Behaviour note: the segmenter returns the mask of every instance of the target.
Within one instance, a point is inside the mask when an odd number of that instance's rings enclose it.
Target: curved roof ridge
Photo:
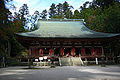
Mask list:
[[[23,33],[19,33],[18,35],[30,37],[34,37],[45,38],[49,37],[50,38],[100,38],[111,37],[119,35],[120,34],[105,33],[101,32],[97,32],[92,30],[85,26],[87,25],[84,24],[84,20],[82,19],[73,19],[75,20],[71,19],[62,19],[64,20],[58,19],[59,20],[55,19],[52,19],[48,20],[39,20],[37,24],[38,28],[39,27],[37,30],[30,32]]]
[[[84,19],[57,19],[53,18],[51,19],[38,19],[38,21],[83,21],[84,23]]]

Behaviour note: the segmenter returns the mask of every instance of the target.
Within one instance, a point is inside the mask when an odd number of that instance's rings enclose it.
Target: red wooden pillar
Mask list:
[[[93,46],[91,49],[91,55],[94,56],[95,55],[95,51]]]
[[[39,56],[43,56],[43,49],[39,49]]]
[[[50,48],[52,49],[49,49],[49,56],[53,56],[51,55],[54,54],[54,49]]]
[[[96,47],[94,50],[94,55],[96,56],[100,56],[103,52],[104,54],[103,48],[101,47]]]
[[[75,56],[75,48],[72,48],[71,51],[71,56]]]
[[[85,48],[83,46],[81,49],[81,55],[84,56],[85,54]]]
[[[62,48],[60,48],[60,56],[64,56],[64,49]]]
[[[29,58],[31,55],[31,48],[29,48],[28,53]]]

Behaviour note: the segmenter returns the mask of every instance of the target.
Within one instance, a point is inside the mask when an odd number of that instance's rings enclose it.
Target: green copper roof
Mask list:
[[[114,34],[106,33],[98,32],[91,30],[85,26],[83,20],[81,19],[77,20],[73,19],[75,20],[66,19],[68,20],[39,20],[37,24],[38,29],[34,31],[30,32],[22,33],[16,33],[19,35],[28,37],[32,37],[47,38],[98,38],[111,37],[116,36],[119,34]]]

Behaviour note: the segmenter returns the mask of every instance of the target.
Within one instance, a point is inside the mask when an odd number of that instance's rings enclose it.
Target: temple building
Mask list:
[[[35,59],[39,59],[39,57],[43,57],[46,56],[48,60],[52,56],[54,56],[55,59],[73,57],[80,57],[82,61],[95,61],[96,57],[99,61],[101,56],[101,55],[105,55],[106,58],[104,59],[108,60],[110,59],[114,60],[113,57],[114,55],[112,50],[111,52],[111,48],[107,49],[107,51],[105,50],[105,46],[112,45],[112,42],[118,40],[120,36],[119,34],[115,34],[98,32],[91,30],[87,27],[86,26],[83,19],[54,19],[56,20],[49,19],[45,20],[38,20],[37,24],[36,25],[38,29],[34,31],[30,32],[21,33],[17,33],[16,36],[17,40],[25,47],[28,49],[28,57],[29,55],[31,56]]]

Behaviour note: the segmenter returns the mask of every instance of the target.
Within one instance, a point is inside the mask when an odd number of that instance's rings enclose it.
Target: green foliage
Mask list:
[[[21,32],[26,32],[25,31],[24,27],[27,27],[27,24],[28,22],[26,17],[29,15],[29,12],[27,4],[23,4],[20,8],[18,14],[16,11],[15,14],[15,18],[14,16],[15,20],[17,20],[21,23],[20,27],[21,25]],[[22,30],[23,30],[24,31],[22,31]]]
[[[27,27],[27,23],[29,22],[27,19],[28,14],[29,16],[29,12],[27,4],[24,4],[20,7],[19,12],[15,12],[14,15],[13,19],[14,17],[13,24],[13,29],[16,30],[18,30],[14,32],[26,32],[27,30],[23,27]]]
[[[20,54],[24,49],[24,47],[19,43],[18,42],[13,36],[13,39],[10,40],[12,40],[11,43],[11,52],[10,56],[12,57],[16,57],[16,56],[20,55]]]
[[[79,19],[80,17],[80,12],[77,10],[74,11],[73,19]]]
[[[113,2],[115,3],[111,3],[113,4],[108,6],[110,7],[105,7],[105,5],[103,10],[103,7],[99,6],[101,7],[95,7],[97,8],[93,7],[83,8],[82,9],[80,12],[80,16],[78,15],[79,18],[81,18],[85,19],[86,25],[90,28],[96,31],[103,32],[115,33],[119,33],[120,31],[120,27],[119,29],[120,23],[120,2]],[[73,16],[76,15],[75,13]],[[96,5],[98,5],[97,3]],[[95,3],[94,4],[95,6]]]
[[[97,7],[98,6],[102,7],[103,10],[105,7],[110,8],[108,7],[114,4],[114,2],[118,1],[120,0],[95,0],[94,5],[95,3]]]
[[[57,16],[62,16],[63,12],[63,10],[62,12],[63,8],[62,6],[63,6],[60,2],[56,7],[56,10]]]
[[[71,10],[72,8],[73,10],[73,6],[69,6],[69,4],[65,1],[63,4],[63,10],[64,18],[70,19],[70,17],[71,19],[73,14]]]
[[[21,56],[26,57],[28,54],[28,50],[25,49],[25,50],[21,52]]]
[[[22,32],[26,32],[26,30],[25,30],[23,22],[20,20],[14,19],[14,21],[12,23],[13,27],[12,28],[13,32],[17,32],[15,33]]]
[[[104,26],[105,28],[105,22],[104,24],[105,20],[104,14],[99,15],[101,16],[90,16],[89,20],[89,24],[90,23],[90,17],[92,21],[91,22],[92,23],[87,25],[90,27],[90,28],[96,31],[101,32],[105,32],[104,29],[105,31]]]
[[[49,14],[50,16],[49,17],[51,18],[56,15],[56,7],[54,3],[52,3],[51,7],[50,5]]]
[[[69,5],[66,1],[63,3],[63,13],[67,12]]]
[[[18,43],[14,36],[14,33],[19,32],[23,32],[25,31],[24,26],[24,22],[23,24],[24,15],[22,14],[25,14],[25,15],[29,13],[26,12],[22,13],[22,9],[20,12],[21,14],[17,13],[16,12],[14,17],[12,16],[10,10],[9,12],[9,8],[8,10],[5,5],[8,0],[1,0],[0,3],[1,3],[0,8],[0,13],[1,11],[0,16],[0,57],[11,57],[9,56],[14,57],[20,54],[21,51],[25,49],[19,44],[21,43]],[[8,5],[10,4],[8,3],[7,3]],[[13,18],[12,19],[12,20],[9,19]],[[22,17],[23,15],[23,19]]]
[[[45,8],[45,11],[44,9],[40,15],[41,18],[46,19],[47,15],[47,10]]]
[[[7,56],[7,47],[8,37],[6,33],[6,28],[10,27],[8,26],[10,25],[8,25],[10,21],[7,19],[9,18],[8,15],[10,15],[10,11],[5,7],[5,2],[7,2],[7,0],[1,0],[0,3],[0,57],[3,56]]]
[[[23,4],[23,6],[21,6],[19,10],[20,18],[23,23],[24,27],[25,25],[26,20],[25,16],[29,14],[29,12],[27,4]]]
[[[106,18],[105,23],[106,23],[105,30],[108,32],[116,33],[120,33],[120,3],[116,2],[115,4],[114,2],[114,5],[109,7],[109,8],[104,10],[104,13]]]
[[[59,4],[55,6],[54,2],[50,7],[49,12],[50,18],[65,19],[63,18],[71,19],[73,16],[72,10],[70,10],[74,8],[72,6],[68,6],[70,5],[65,1],[63,4],[59,3]]]
[[[91,3],[87,3],[83,6],[85,7],[81,7],[81,10],[79,14],[80,14],[80,17],[79,16],[78,14],[79,19],[80,18],[81,18],[85,19],[86,25],[91,29],[95,31],[102,32],[116,33],[120,33],[120,2],[116,0],[96,0],[94,3],[93,1],[91,5]],[[112,55],[114,51],[115,54],[112,56],[118,56],[120,52],[120,42],[117,40],[113,40],[115,41],[112,41],[110,45],[105,45],[105,46],[107,49],[107,51],[111,49],[110,48],[113,50],[112,53]],[[89,6],[87,9],[86,5],[89,4]],[[74,16],[77,14],[72,15]],[[78,13],[78,11],[76,12]]]
[[[70,19],[73,17],[73,14],[71,10],[67,10],[65,13],[65,18]]]
[[[39,11],[35,11],[33,15],[29,17],[31,18],[29,19],[28,20],[31,25],[30,31],[33,31],[37,29],[37,26],[35,24],[40,17],[40,15]]]

